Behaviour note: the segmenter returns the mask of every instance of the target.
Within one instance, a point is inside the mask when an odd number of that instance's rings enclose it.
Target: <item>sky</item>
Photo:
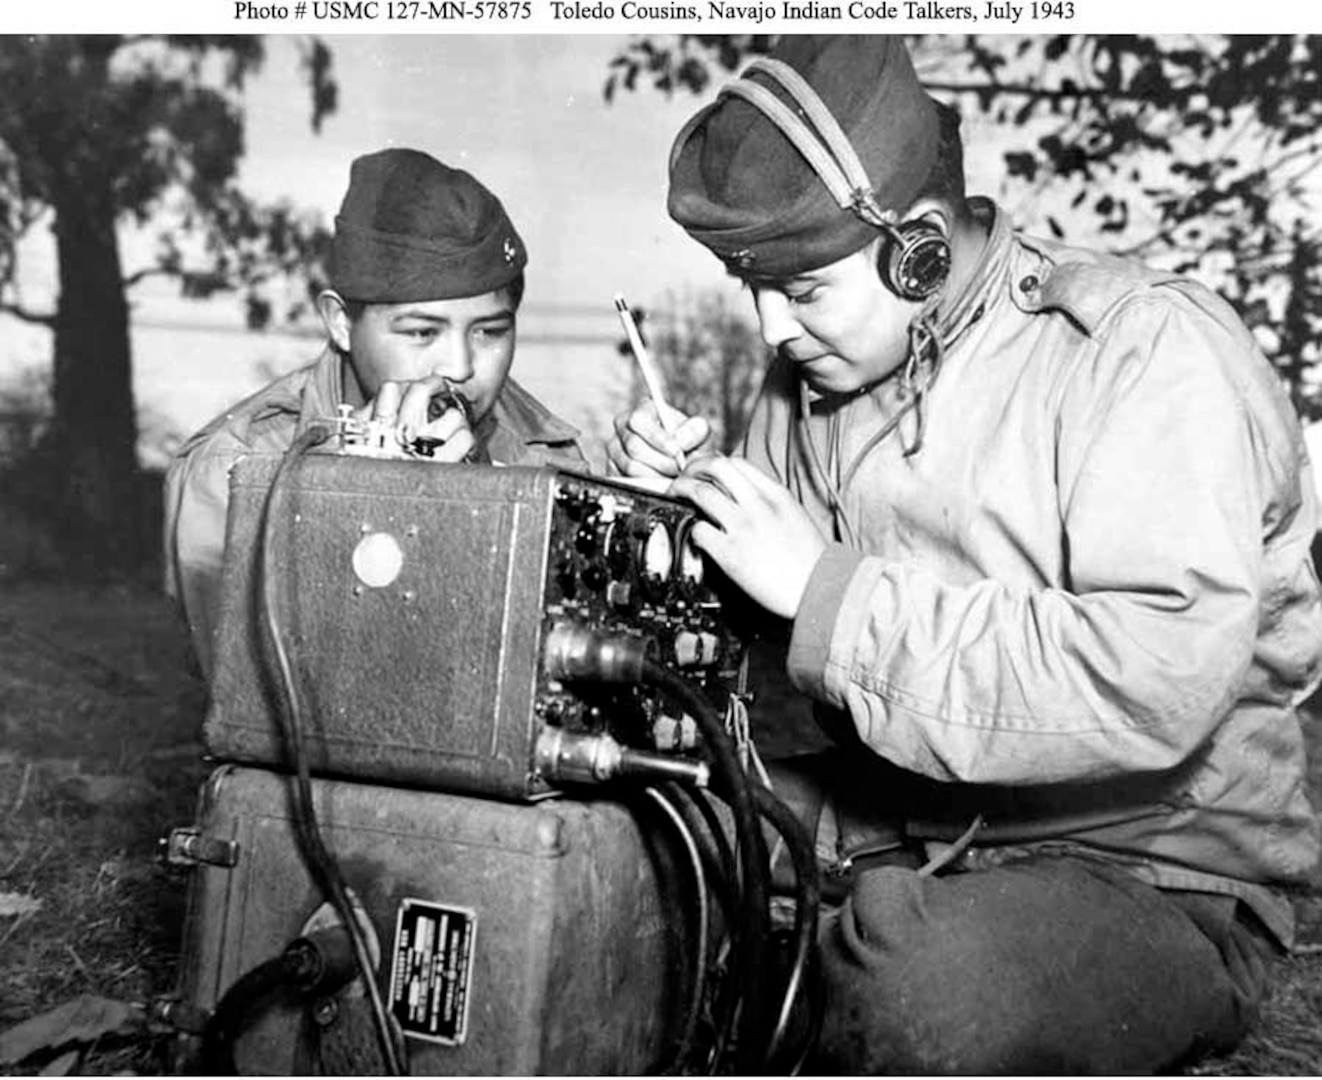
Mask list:
[[[267,62],[246,93],[248,150],[240,177],[254,194],[289,197],[332,218],[346,185],[352,157],[387,146],[413,146],[472,173],[500,196],[529,249],[528,304],[575,308],[598,306],[609,315],[613,294],[622,291],[631,302],[647,303],[666,290],[681,287],[724,287],[724,268],[669,221],[664,206],[668,152],[676,132],[703,101],[686,93],[669,100],[652,90],[622,95],[608,106],[601,95],[610,59],[628,39],[616,35],[378,36],[329,37],[341,104],[318,136],[311,133],[309,97],[298,70],[298,38],[270,37]]]
[[[299,65],[303,36],[269,35],[265,62],[245,90],[246,149],[239,180],[252,194],[314,210],[329,224],[342,197],[353,157],[388,146],[413,146],[472,172],[500,196],[529,249],[528,289],[520,320],[518,375],[574,423],[597,436],[608,429],[610,412],[626,404],[630,371],[614,346],[621,336],[611,298],[621,291],[633,305],[656,309],[670,297],[719,290],[751,318],[751,306],[719,262],[672,224],[665,211],[667,158],[675,133],[707,99],[680,92],[671,99],[649,88],[605,102],[602,92],[610,61],[630,40],[622,34],[377,35],[329,34],[340,105],[315,134],[310,126],[311,98]],[[168,282],[135,292],[135,383],[140,403],[154,412],[153,430],[188,433],[270,376],[316,354],[316,338],[293,341],[243,333],[240,300],[232,295],[206,306],[180,300]],[[1002,168],[998,132],[974,114],[964,122],[970,190],[1000,196]],[[47,334],[5,319],[0,340],[0,374],[50,361]],[[29,301],[52,279],[53,255],[48,238],[28,250]],[[128,244],[127,271],[142,265],[145,252],[140,238]]]
[[[266,60],[244,89],[246,147],[238,179],[251,194],[317,211],[329,225],[342,198],[354,157],[388,146],[412,146],[471,172],[500,196],[529,248],[528,305],[562,312],[600,311],[612,319],[612,296],[622,291],[632,304],[653,305],[670,291],[737,290],[718,261],[683,234],[665,213],[667,161],[673,139],[685,121],[712,96],[723,75],[703,98],[683,91],[669,98],[649,88],[619,95],[609,106],[601,94],[610,61],[631,39],[621,34],[328,35],[340,104],[316,134],[310,129],[311,97],[299,64],[306,36],[273,34],[266,37]],[[968,164],[974,190],[986,190],[999,171],[999,158],[975,153]],[[34,250],[26,274],[31,282],[50,280],[50,255]],[[127,242],[129,272],[148,254],[142,237]]]
[[[313,133],[310,94],[300,67],[302,36],[267,36],[265,63],[244,89],[246,150],[237,179],[250,194],[317,212],[330,225],[347,185],[352,159],[387,146],[413,146],[474,174],[500,197],[529,249],[526,295],[521,310],[515,376],[583,433],[591,460],[601,464],[600,442],[632,391],[632,370],[615,346],[622,336],[612,300],[620,292],[635,306],[654,309],[672,296],[710,290],[738,291],[718,261],[686,236],[665,214],[667,156],[675,133],[704,101],[687,94],[670,99],[651,91],[625,95],[608,107],[602,93],[610,59],[629,39],[621,35],[375,35],[330,35],[340,107]],[[173,282],[155,278],[132,292],[134,384],[140,411],[140,456],[159,465],[181,438],[277,374],[310,360],[320,347],[315,325],[301,338],[244,332],[241,298],[228,294],[206,304],[181,299]],[[0,318],[0,391],[7,377],[49,365],[50,335],[34,326]],[[23,254],[24,299],[35,308],[54,291],[54,251],[47,232],[39,228]],[[156,225],[141,233],[124,232],[125,272],[149,265]]]
[[[310,130],[310,97],[299,69],[300,37],[269,36],[266,61],[247,91],[247,150],[240,176],[253,194],[290,198],[332,219],[348,181],[349,164],[356,155],[392,145],[416,147],[470,171],[500,196],[530,250],[528,304],[574,310],[599,306],[609,317],[613,294],[622,291],[631,302],[650,306],[669,291],[717,289],[737,293],[722,265],[671,222],[665,210],[668,154],[677,131],[724,80],[718,76],[706,97],[679,91],[670,99],[649,87],[605,103],[602,92],[610,61],[630,39],[621,35],[480,35],[328,36],[340,91],[340,106],[316,135]],[[969,166],[973,190],[987,190],[999,167],[999,157],[974,154]]]

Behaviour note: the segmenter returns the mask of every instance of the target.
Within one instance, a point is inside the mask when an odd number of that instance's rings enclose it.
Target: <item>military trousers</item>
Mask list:
[[[1252,912],[1232,896],[1157,889],[1105,860],[1068,853],[1026,854],[986,867],[923,872],[923,859],[902,843],[888,844],[882,831],[873,856],[860,858],[845,878],[827,881],[827,897],[820,914],[819,991],[823,997],[820,1039],[805,1071],[816,1074],[986,1075],[1067,1074],[1113,1075],[1169,1071],[1205,1055],[1229,1051],[1241,1041],[1259,1012],[1280,947]],[[813,825],[813,799],[773,767],[787,802]]]

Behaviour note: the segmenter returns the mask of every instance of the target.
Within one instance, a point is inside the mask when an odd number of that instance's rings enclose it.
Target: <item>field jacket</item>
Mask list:
[[[343,398],[341,357],[328,347],[315,362],[284,376],[222,414],[187,441],[170,464],[165,483],[164,555],[166,592],[177,600],[187,621],[201,669],[209,679],[212,668],[213,637],[220,608],[221,575],[231,468],[240,458],[253,454],[280,454],[289,449],[299,433],[315,421],[334,417]],[[484,430],[485,446],[493,461],[503,464],[537,465],[551,463],[583,468],[585,463],[574,428],[554,416],[512,379],[507,379]]]
[[[851,400],[811,402],[806,426],[793,372],[779,361],[770,370],[745,442],[745,454],[792,489],[827,536],[838,537],[843,514],[858,545],[832,542],[811,576],[792,630],[787,668],[794,685],[834,710],[843,730],[904,771],[909,831],[918,837],[953,840],[980,813],[982,855],[1048,846],[1111,858],[1157,886],[1229,893],[1244,898],[1283,941],[1293,934],[1290,906],[1272,886],[1305,881],[1319,854],[1319,828],[1305,794],[1304,748],[1297,708],[1322,674],[1322,607],[1310,553],[1316,498],[1299,423],[1276,375],[1230,307],[1201,286],[1126,263],[1013,234],[985,201],[992,229],[933,384],[890,436],[868,442],[905,401],[897,378]],[[833,512],[821,471],[837,489],[840,510]],[[817,448],[818,472],[803,441],[805,425]]]

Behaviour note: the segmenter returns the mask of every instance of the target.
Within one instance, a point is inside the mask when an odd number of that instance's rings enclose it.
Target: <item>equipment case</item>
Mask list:
[[[673,883],[679,878],[656,823],[643,828],[632,809],[619,802],[550,800],[526,805],[326,779],[313,781],[314,804],[324,840],[373,926],[383,957],[376,976],[387,1006],[405,1029],[409,1068],[413,1074],[621,1074],[662,1069],[682,1008],[681,969],[686,953]],[[181,999],[210,1010],[240,976],[281,953],[323,903],[298,849],[290,799],[291,778],[271,771],[228,765],[216,770],[201,791],[193,850],[210,853],[193,868],[181,969]],[[240,1073],[291,1074],[318,1069],[307,1004],[287,999],[256,1009],[234,1047]],[[433,1008],[418,1008],[431,994]]]

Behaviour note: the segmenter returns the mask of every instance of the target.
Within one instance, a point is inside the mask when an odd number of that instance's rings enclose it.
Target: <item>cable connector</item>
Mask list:
[[[343,923],[311,932],[290,942],[283,954],[290,967],[290,983],[305,994],[323,996],[333,994],[357,976],[358,972],[351,939]]]
[[[638,636],[618,634],[609,635],[578,625],[562,623],[553,626],[545,639],[544,664],[547,676],[555,680],[579,680],[612,683],[638,684],[642,681],[644,665],[657,648],[651,639]]]
[[[625,747],[608,734],[580,734],[548,726],[539,735],[536,748],[536,767],[540,776],[552,783],[600,783],[619,777],[634,776],[656,781],[670,780],[699,787],[707,787],[710,778],[709,767],[703,762]]]

